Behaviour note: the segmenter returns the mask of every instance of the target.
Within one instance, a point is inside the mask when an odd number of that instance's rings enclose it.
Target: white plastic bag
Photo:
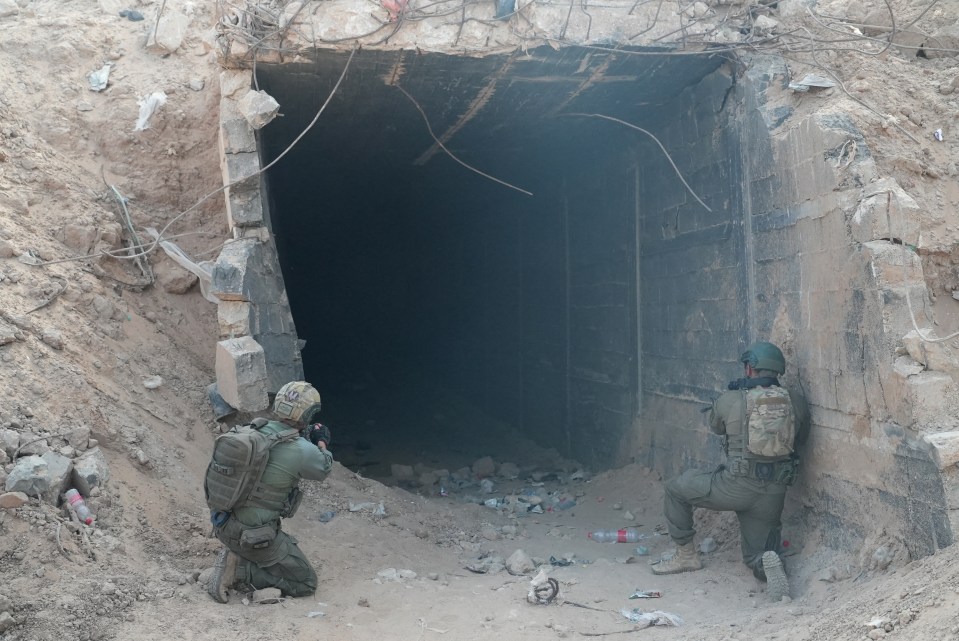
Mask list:
[[[166,103],[167,96],[163,91],[155,92],[138,101],[139,109],[139,117],[135,126],[134,131],[142,131],[149,127],[149,121],[152,116],[159,107]]]

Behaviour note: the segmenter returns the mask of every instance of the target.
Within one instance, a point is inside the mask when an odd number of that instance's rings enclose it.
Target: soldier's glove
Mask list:
[[[331,440],[331,433],[329,427],[318,423],[311,425],[308,429],[308,440],[316,446],[322,440],[328,447]]]

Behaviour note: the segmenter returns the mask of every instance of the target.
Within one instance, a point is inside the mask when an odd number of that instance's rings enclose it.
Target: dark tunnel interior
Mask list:
[[[684,189],[649,136],[594,114],[621,119],[657,133],[697,184],[735,182],[735,177],[717,175],[724,160],[707,148],[717,161],[697,164],[694,140],[681,143],[675,132],[697,127],[696,113],[706,102],[718,114],[730,79],[709,82],[725,62],[720,56],[661,56],[546,47],[523,54],[474,58],[412,52],[359,51],[341,85],[314,127],[264,179],[270,220],[299,337],[307,341],[303,353],[305,376],[323,391],[329,417],[351,424],[354,437],[376,424],[373,407],[384,413],[408,411],[409,422],[429,432],[435,423],[421,418],[444,415],[427,389],[452,394],[498,422],[541,443],[595,463],[613,460],[621,438],[641,409],[649,341],[643,309],[645,225],[668,237],[668,225],[651,214],[690,207]],[[313,63],[257,67],[257,85],[279,101],[282,116],[259,133],[263,164],[277,157],[312,120],[345,66],[348,54],[327,51]]]

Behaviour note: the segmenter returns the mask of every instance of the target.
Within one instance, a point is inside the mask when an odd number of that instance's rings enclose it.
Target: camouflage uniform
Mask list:
[[[214,530],[217,538],[230,550],[240,557],[236,570],[235,583],[258,589],[273,587],[279,588],[284,595],[296,597],[313,594],[317,586],[317,576],[294,538],[281,530],[281,512],[242,504],[235,508],[228,521]],[[323,480],[332,468],[333,456],[324,449],[320,449],[304,438],[297,438],[291,441],[278,444],[271,449],[262,480],[262,484],[287,496],[297,486],[300,479]],[[252,549],[239,543],[243,533],[262,526],[273,529],[276,537],[264,547]],[[291,429],[282,423],[271,421],[259,431],[277,434]]]
[[[683,546],[692,543],[695,532],[693,528],[693,508],[698,507],[720,511],[735,511],[740,525],[743,562],[752,569],[757,578],[764,579],[762,560],[764,551],[779,551],[781,532],[781,519],[787,485],[775,480],[761,480],[749,474],[751,470],[743,468],[741,459],[731,457],[741,446],[744,436],[746,406],[743,393],[737,390],[724,392],[714,404],[709,416],[709,426],[713,432],[726,437],[728,462],[713,472],[688,471],[668,481],[665,486],[665,514],[670,535],[677,545]],[[810,421],[808,407],[805,400],[800,394],[790,391],[790,398],[796,422],[796,445],[802,444],[808,436]],[[781,469],[794,464],[786,459],[776,465]]]

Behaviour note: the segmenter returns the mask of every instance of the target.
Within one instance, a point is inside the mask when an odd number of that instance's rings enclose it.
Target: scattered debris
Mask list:
[[[164,380],[161,376],[157,375],[153,375],[148,377],[144,378],[142,382],[144,387],[149,390],[154,390],[160,388],[164,384]]]
[[[942,128],[937,128],[934,133],[934,137],[937,141],[941,142],[944,140],[943,135]]]
[[[255,590],[252,595],[252,603],[260,605],[273,604],[280,603],[283,599],[282,593],[280,589],[271,587]]]
[[[128,20],[136,22],[145,20],[143,14],[138,11],[131,9],[124,9],[119,12],[120,17],[126,17]]]
[[[803,79],[798,82],[792,82],[787,86],[795,92],[803,93],[808,92],[810,88],[822,89],[835,87],[835,82],[825,77],[813,74],[807,74]]]
[[[559,596],[559,584],[557,580],[547,576],[545,570],[541,570],[530,582],[530,589],[527,595],[527,601],[532,604],[544,605],[548,605]]]
[[[637,589],[633,594],[628,597],[630,599],[640,599],[657,598],[661,598],[663,595],[662,591],[658,590],[641,590]]]
[[[624,608],[619,611],[625,618],[634,623],[640,624],[644,627],[657,626],[678,626],[683,624],[682,618],[677,615],[668,613],[662,611],[642,612],[638,607],[630,610]]]
[[[104,91],[107,87],[111,68],[111,64],[108,63],[99,69],[88,74],[88,79],[90,90],[97,92]]]
[[[164,92],[154,92],[144,98],[140,99],[137,103],[139,107],[139,116],[133,131],[142,131],[150,127],[149,121],[157,109],[166,103],[167,97]]]

